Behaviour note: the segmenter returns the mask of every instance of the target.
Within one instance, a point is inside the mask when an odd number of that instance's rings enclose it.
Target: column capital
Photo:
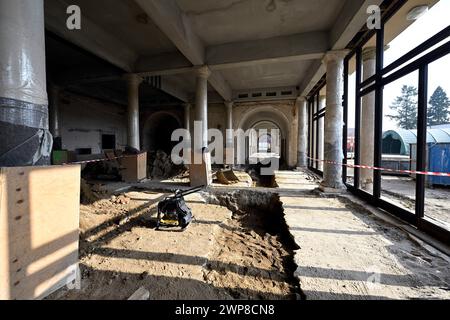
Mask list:
[[[224,105],[228,108],[233,108],[234,105],[234,101],[224,101]]]
[[[142,83],[143,80],[142,77],[136,74],[128,73],[130,74],[125,74],[123,77],[127,82],[138,85]]]
[[[298,96],[296,100],[297,103],[305,102],[307,101],[307,97],[305,96]]]
[[[336,61],[341,61],[347,56],[350,51],[351,50],[344,49],[342,50],[336,50],[328,51],[325,55],[322,61],[325,64],[329,62]]]
[[[362,61],[373,60],[376,58],[376,47],[374,46],[369,46],[371,47],[367,47],[363,48],[362,53]]]
[[[196,69],[196,75],[199,77],[207,79],[211,74],[211,72],[208,66],[204,65],[205,66],[201,66]]]

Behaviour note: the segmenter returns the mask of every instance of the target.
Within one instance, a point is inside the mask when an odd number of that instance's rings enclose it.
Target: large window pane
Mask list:
[[[319,132],[318,139],[318,159],[320,160],[318,164],[318,170],[322,172],[323,172],[324,164],[323,159],[324,161],[324,129],[325,113],[324,113],[326,106],[326,86],[325,86],[320,90],[319,95],[319,108],[320,116],[318,120],[318,134]]]
[[[345,155],[347,160],[347,164],[352,165],[354,164],[355,148],[355,105],[356,83],[356,59],[354,55],[349,61],[348,68],[348,90],[347,131],[347,154]],[[348,166],[347,171],[347,183],[354,186],[354,169]]]
[[[428,123],[427,164],[427,171],[450,173],[450,76],[448,72],[450,65],[450,54],[429,65],[428,90]],[[426,182],[425,201],[425,216],[434,220],[450,229],[450,177],[431,176],[427,176]]]
[[[414,145],[417,141],[417,121],[418,107],[417,103],[418,99],[417,93],[418,79],[418,72],[416,71],[385,86],[383,93],[383,129],[382,152],[382,167],[397,170],[407,170],[411,168],[411,163],[415,163],[414,155],[415,155]],[[415,213],[415,178],[411,175],[398,172],[394,173],[383,171],[381,185],[382,199],[386,200],[398,206]]]
[[[360,136],[360,165],[372,167],[374,166],[374,145],[375,137],[374,139],[375,129],[375,92],[373,91],[361,97]],[[373,181],[374,173],[373,169],[360,168],[360,179],[359,183],[360,189],[368,193],[373,194]]]

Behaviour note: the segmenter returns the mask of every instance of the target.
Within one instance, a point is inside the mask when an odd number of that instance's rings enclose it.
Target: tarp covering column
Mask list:
[[[46,89],[45,50],[44,17],[44,11],[43,0],[0,0],[0,154],[0,166],[14,166],[45,165],[50,163],[50,155],[52,147],[52,137],[49,131],[48,118],[48,101]]]

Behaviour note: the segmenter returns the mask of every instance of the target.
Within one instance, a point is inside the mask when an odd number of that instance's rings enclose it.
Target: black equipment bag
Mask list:
[[[184,229],[189,225],[192,220],[192,213],[189,207],[187,206],[183,197],[174,197],[170,198],[167,198],[158,204],[158,223],[162,217],[162,216],[171,217],[178,220],[179,226]]]

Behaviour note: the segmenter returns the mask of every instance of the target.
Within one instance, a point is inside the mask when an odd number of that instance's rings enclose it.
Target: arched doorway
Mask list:
[[[246,159],[248,159],[252,153],[259,152],[260,148],[266,147],[259,143],[264,140],[270,139],[270,148],[269,152],[279,157],[281,165],[286,164],[288,157],[286,145],[289,145],[289,121],[283,113],[271,106],[258,106],[243,116],[236,129],[240,128],[245,131],[253,128],[256,132],[256,137],[251,137],[247,138],[246,147]],[[278,130],[279,135],[276,139],[272,133],[271,130]],[[268,140],[266,141],[262,144],[267,145]]]
[[[170,155],[173,148],[178,142],[171,142],[172,133],[176,130],[182,127],[180,119],[176,116],[168,112],[157,112],[148,117],[145,123],[143,131],[143,148],[150,154],[148,155],[156,154],[157,151],[163,151],[167,154]]]

